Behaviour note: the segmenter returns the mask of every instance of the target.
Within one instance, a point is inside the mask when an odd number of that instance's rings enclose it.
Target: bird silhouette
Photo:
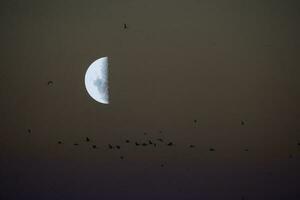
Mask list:
[[[58,141],[58,144],[62,144],[62,141]]]
[[[135,145],[137,146],[141,145],[137,142],[135,142]]]
[[[241,121],[241,125],[245,125],[245,122],[243,121]]]
[[[27,132],[30,133],[32,132],[31,129],[27,129]]]
[[[163,139],[159,138],[157,140],[161,142],[163,142]]]
[[[120,156],[120,159],[123,160],[124,158],[124,156]]]
[[[153,144],[151,140],[149,140],[149,143],[150,145]]]
[[[89,142],[90,140],[87,136],[86,138],[86,142]]]
[[[188,147],[193,148],[195,147],[195,145],[191,145]]]
[[[74,143],[74,146],[78,146],[79,144],[78,143]]]
[[[118,145],[115,146],[117,147],[115,148],[120,149],[120,146]]]
[[[215,149],[214,148],[210,148],[209,151],[215,151]]]
[[[130,141],[128,140],[124,141],[127,143],[130,143]]]
[[[52,86],[53,85],[53,81],[48,81],[47,84],[48,86]]]
[[[124,29],[127,29],[128,27],[126,23],[124,23],[123,26]]]
[[[166,145],[171,146],[173,146],[173,144],[174,143],[170,142]]]
[[[108,146],[109,149],[113,149],[113,147],[110,143]]]
[[[98,147],[95,145],[93,145],[92,148],[95,149]]]

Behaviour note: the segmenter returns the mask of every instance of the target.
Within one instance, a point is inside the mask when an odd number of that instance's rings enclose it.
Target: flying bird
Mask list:
[[[126,140],[126,143],[130,143],[130,141],[128,140]]]
[[[173,144],[174,143],[170,142],[166,145],[171,146],[173,146]]]
[[[188,147],[193,148],[195,147],[195,145],[191,145]]]
[[[109,149],[113,149],[113,146],[110,144],[108,145]]]
[[[48,86],[52,86],[53,85],[53,81],[48,81],[47,84]]]
[[[215,149],[213,148],[208,149],[211,151],[215,151]]]
[[[62,141],[58,141],[58,144],[62,144]]]
[[[31,129],[27,129],[27,132],[30,133],[31,133]]]
[[[74,143],[74,146],[78,146],[79,144],[78,143]]]
[[[159,138],[157,140],[161,142],[163,142],[163,139]]]
[[[129,28],[128,27],[128,26],[125,22],[123,25],[124,30],[125,29]]]
[[[90,140],[87,136],[86,138],[86,142],[89,142]]]
[[[137,146],[141,145],[137,142],[135,142],[135,145]]]
[[[95,145],[93,145],[92,148],[95,149],[98,147]]]
[[[120,146],[118,145],[115,146],[117,147],[115,148],[120,149]]]

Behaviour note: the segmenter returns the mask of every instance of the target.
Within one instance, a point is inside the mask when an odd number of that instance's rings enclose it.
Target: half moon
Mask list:
[[[91,64],[88,68],[85,75],[85,86],[88,93],[92,98],[98,102],[105,104],[109,104],[109,92],[108,71],[108,59],[107,57],[103,57],[99,59],[98,59]]]

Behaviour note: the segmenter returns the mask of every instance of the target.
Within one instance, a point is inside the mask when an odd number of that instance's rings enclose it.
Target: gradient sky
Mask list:
[[[210,200],[221,199],[280,199],[293,200],[300,199],[300,144],[300,67],[300,27],[300,1],[258,0],[245,1],[231,0],[189,0],[185,1],[157,0],[148,1],[140,0],[117,1],[113,0],[92,1],[74,0],[63,1],[59,0],[44,1],[32,0],[4,0],[0,2],[1,42],[0,104],[1,108],[0,155],[0,197],[5,200],[16,199],[202,199]],[[109,57],[110,105],[99,104],[87,94],[84,84],[84,75],[89,65],[97,59],[105,56]],[[132,143],[158,139],[162,138],[167,142],[174,142],[173,146],[161,145],[157,147],[137,147]],[[120,145],[120,150],[109,150],[107,144]],[[129,144],[124,143],[126,139],[131,140]],[[122,28],[125,22],[129,28]],[[85,141],[86,136],[90,138],[90,142]],[[47,85],[48,81],[53,81],[52,85]],[[188,148],[192,143],[196,148]],[[94,150],[91,145],[98,145]]]

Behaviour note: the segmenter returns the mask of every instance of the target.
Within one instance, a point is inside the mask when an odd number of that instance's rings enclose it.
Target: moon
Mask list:
[[[103,57],[99,59],[98,59],[91,64],[88,68],[85,75],[85,86],[88,93],[93,99],[100,103],[105,104],[109,104],[109,90],[108,69],[108,57]]]

